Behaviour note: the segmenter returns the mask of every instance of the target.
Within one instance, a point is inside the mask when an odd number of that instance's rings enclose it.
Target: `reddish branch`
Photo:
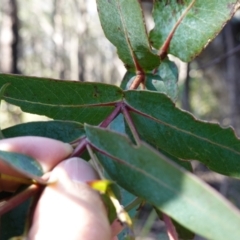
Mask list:
[[[178,235],[175,228],[174,224],[172,222],[171,218],[165,214],[163,214],[163,220],[165,224],[167,232],[169,239],[170,240],[178,240]]]

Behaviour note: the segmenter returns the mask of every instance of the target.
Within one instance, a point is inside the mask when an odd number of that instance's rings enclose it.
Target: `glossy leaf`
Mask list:
[[[19,106],[24,111],[47,116],[54,119],[67,120],[75,121],[84,123],[85,122],[93,124],[98,124],[111,113],[114,107],[109,105],[109,103],[115,104],[113,103],[122,99],[122,91],[116,86],[99,83],[90,83],[84,82],[56,80],[15,75],[0,74],[0,87],[9,82],[10,84],[5,91],[3,99],[12,104]]]
[[[198,55],[207,44],[218,34],[225,24],[233,15],[239,5],[239,1],[235,0],[192,0],[179,1],[177,0],[168,1],[164,0],[155,0],[154,5],[153,16],[155,24],[154,28],[150,34],[150,39],[153,45],[156,49],[160,49],[168,37],[171,31],[177,26],[180,20],[180,25],[177,27],[170,44],[168,52],[178,57],[182,60],[188,62]],[[187,14],[181,19],[185,11]]]
[[[106,129],[86,125],[86,134],[89,142],[98,152],[97,154],[100,161],[109,174],[118,184],[134,194],[145,199],[159,209],[167,214],[187,228],[209,239],[215,240],[240,239],[240,212],[232,206],[218,193],[192,174],[180,168],[150,147],[141,141],[138,146],[132,144],[130,140],[124,136]],[[231,238],[228,237],[231,233]]]
[[[131,111],[130,114],[141,138],[146,142],[150,144],[157,149],[161,149],[180,159],[187,160],[198,160],[214,171],[230,176],[240,178],[240,163],[239,159],[240,155],[240,141],[236,136],[232,128],[222,128],[217,124],[200,121],[194,118],[191,114],[176,108],[170,99],[166,95],[153,92],[141,91],[125,91],[125,97],[127,104],[138,112]]]
[[[159,57],[153,54],[149,43],[141,7],[138,0],[97,0],[97,5],[100,19],[102,27],[106,36],[116,47],[120,58],[124,63],[127,69],[131,71],[143,69],[144,70],[152,70],[159,65],[160,61]]]
[[[2,131],[5,137],[8,138],[20,136],[37,136],[46,137],[54,139],[65,142],[70,142],[78,138],[79,138],[85,134],[85,132],[82,125],[76,122],[64,121],[44,121],[42,122],[32,122],[15,125],[15,126],[4,129]]]

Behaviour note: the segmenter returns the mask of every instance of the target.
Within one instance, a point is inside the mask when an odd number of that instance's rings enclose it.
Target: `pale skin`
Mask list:
[[[0,140],[0,150],[22,153],[30,156],[36,159],[40,164],[46,173],[50,171],[49,181],[54,182],[45,188],[38,202],[34,213],[32,225],[28,234],[28,240],[58,239],[81,240],[81,239],[90,240],[117,240],[116,236],[122,228],[120,223],[117,220],[110,226],[107,216],[106,209],[101,199],[100,194],[91,188],[86,182],[100,178],[90,164],[79,158],[68,158],[72,151],[72,147],[68,144],[52,139],[37,137],[20,137],[16,138]],[[0,191],[15,191],[18,186],[18,184],[0,180]],[[10,175],[19,176],[19,175],[0,162],[0,172]]]

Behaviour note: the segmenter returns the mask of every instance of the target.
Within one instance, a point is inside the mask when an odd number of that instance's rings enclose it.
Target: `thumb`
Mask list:
[[[29,239],[59,239],[57,240],[66,239],[77,240],[81,239],[90,240],[111,240],[111,229],[107,217],[105,208],[98,193],[89,187],[85,182],[91,180],[99,178],[97,174],[90,165],[90,164],[79,158],[72,158],[62,162],[55,167],[51,174],[50,179],[57,179],[57,182],[46,187],[41,196],[36,207],[31,228],[29,232]]]

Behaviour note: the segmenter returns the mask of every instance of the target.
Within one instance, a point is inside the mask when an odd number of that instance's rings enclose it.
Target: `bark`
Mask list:
[[[18,68],[19,52],[19,44],[20,40],[19,33],[19,26],[18,9],[17,0],[10,0],[10,14],[12,25],[11,30],[12,28],[12,33],[13,37],[11,45],[12,52],[11,50],[12,60],[11,73],[17,74],[21,73],[20,72]]]

